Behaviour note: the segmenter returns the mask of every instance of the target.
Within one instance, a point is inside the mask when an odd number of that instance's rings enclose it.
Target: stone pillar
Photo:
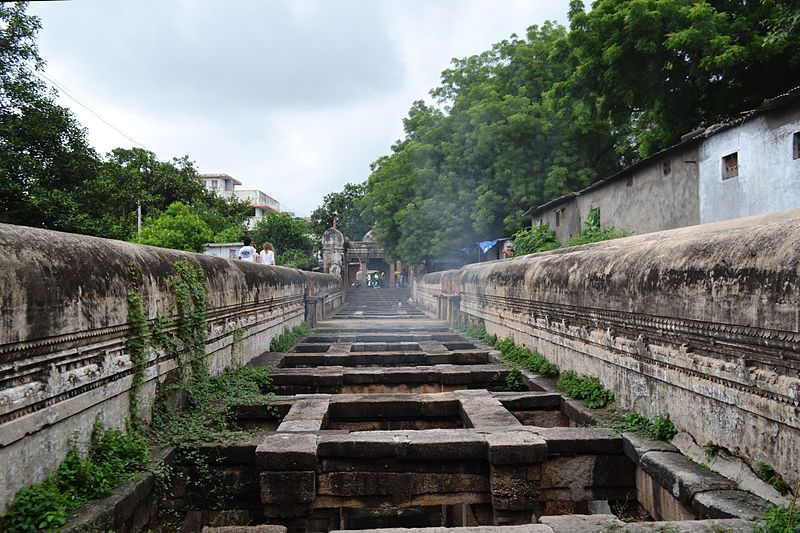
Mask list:
[[[324,232],[322,240],[323,270],[326,273],[335,275],[344,279],[346,275],[345,265],[344,238],[343,234],[335,228],[329,228]]]
[[[395,266],[396,262],[394,261],[387,262],[388,266],[387,281],[387,287],[392,289],[395,285]]]
[[[361,262],[360,260],[360,267],[362,287],[366,287],[367,285],[368,267],[367,262],[362,260]]]

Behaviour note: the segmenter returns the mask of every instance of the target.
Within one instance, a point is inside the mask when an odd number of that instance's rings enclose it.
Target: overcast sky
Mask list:
[[[414,100],[427,97],[451,59],[476,54],[514,33],[523,35],[528,26],[552,19],[565,24],[568,0],[285,0],[281,1],[139,0],[75,0],[31,3],[29,11],[43,19],[39,39],[40,53],[47,63],[45,73],[108,122],[164,160],[188,154],[201,172],[224,172],[243,182],[242,188],[259,188],[299,215],[308,215],[328,192],[337,191],[347,182],[361,182],[368,177],[370,163],[390,151],[391,144],[402,135],[402,120]],[[132,147],[132,142],[63,94],[58,102],[71,108],[88,131],[93,146],[102,154],[117,146]]]

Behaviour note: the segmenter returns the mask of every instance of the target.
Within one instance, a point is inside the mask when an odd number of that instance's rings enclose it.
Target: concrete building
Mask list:
[[[580,191],[571,193],[529,210],[532,225],[546,223],[554,230],[559,241],[563,243],[579,233],[591,209],[599,207],[602,226],[613,226],[630,234],[638,234],[788,210],[800,207],[800,87],[770,100],[736,120],[688,133],[680,142]]]
[[[217,192],[220,196],[228,196],[235,197],[242,201],[250,203],[254,210],[253,216],[248,219],[247,224],[248,228],[253,228],[256,222],[271,212],[280,212],[281,208],[280,203],[270,196],[259,190],[251,189],[236,189],[236,186],[243,184],[241,182],[226,174],[222,173],[208,173],[206,174],[200,174],[199,178],[203,183],[207,189]]]
[[[236,259],[237,257],[238,250],[244,245],[243,242],[232,242],[228,243],[207,243],[204,253],[208,255],[230,259]]]

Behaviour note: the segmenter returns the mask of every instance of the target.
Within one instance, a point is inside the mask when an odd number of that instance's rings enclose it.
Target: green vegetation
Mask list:
[[[800,532],[800,513],[798,513],[797,505],[798,491],[800,491],[800,484],[795,489],[795,493],[789,506],[783,505],[771,505],[764,514],[763,518],[757,521],[754,530],[757,533],[796,533]]]
[[[593,409],[605,407],[614,401],[614,396],[613,392],[605,388],[601,383],[598,378],[584,375],[579,375],[573,371],[568,370],[561,373],[557,385],[563,392],[572,398],[582,400],[587,407]]]
[[[318,265],[317,253],[319,249],[319,244],[313,237],[312,229],[306,221],[300,218],[291,216],[287,213],[280,212],[268,214],[257,222],[252,234],[254,244],[259,250],[266,240],[274,245],[277,265],[310,270]]]
[[[166,211],[148,219],[143,227],[141,235],[133,240],[138,243],[193,252],[202,252],[205,248],[205,244],[211,241],[213,237],[211,228],[188,206],[180,202],[176,202],[168,206]]]
[[[609,427],[621,433],[626,432],[635,432],[656,440],[668,441],[677,434],[677,430],[667,414],[662,414],[658,415],[651,420],[635,412],[629,412],[626,414],[614,413],[605,422],[601,423],[602,426]]]
[[[790,492],[790,488],[780,475],[775,471],[773,467],[768,464],[761,462],[757,462],[757,474],[759,478],[773,486],[780,494],[785,495]]]
[[[350,240],[360,241],[371,228],[376,218],[372,213],[364,211],[364,198],[367,188],[366,183],[356,184],[347,183],[342,191],[330,193],[324,197],[323,204],[312,212],[310,219],[315,234],[321,237],[325,230],[332,225],[333,218],[337,217],[337,229],[342,232],[345,237]]]
[[[506,376],[505,383],[506,381],[506,388],[511,391],[518,391],[527,390],[522,378],[521,372],[517,366],[513,366]]]
[[[754,3],[681,0],[597,0],[588,11],[578,0],[571,2],[568,29],[552,22],[530,27],[524,36],[514,35],[473,56],[454,60],[431,93],[434,102],[414,101],[403,123],[405,135],[372,165],[364,201],[365,211],[376,219],[374,234],[390,256],[417,263],[478,241],[512,233],[531,222],[522,214],[529,208],[583,188],[679,141],[683,133],[739,116],[742,111],[757,107],[763,100],[800,85],[800,32],[796,31],[800,10],[787,0]],[[595,242],[601,235],[592,230],[575,243]],[[536,247],[517,250],[517,254],[530,253]]]
[[[545,376],[553,376],[558,375],[558,367],[554,364],[550,362],[542,355],[524,346],[516,345],[511,337],[497,341],[494,346],[502,353],[504,359],[512,363]]]
[[[717,454],[719,450],[719,446],[712,441],[708,440],[704,447],[704,452],[708,460],[710,460]]]
[[[568,241],[567,246],[574,246],[604,241],[624,237],[625,235],[622,231],[618,230],[613,226],[602,228],[600,224],[600,208],[592,208],[589,213],[584,223],[584,227],[580,234],[574,237]]]
[[[65,524],[68,513],[90,500],[108,495],[120,481],[134,478],[145,466],[149,458],[147,443],[138,431],[129,426],[127,434],[113,428],[106,428],[98,418],[93,426],[86,455],[82,456],[78,447],[74,442],[58,469],[41,483],[24,488],[17,493],[6,515],[4,527],[11,531],[26,532],[44,530],[56,530]]]
[[[148,347],[150,336],[147,325],[147,316],[145,312],[141,295],[138,290],[132,288],[127,291],[128,313],[128,321],[132,326],[126,342],[126,348],[130,356],[133,369],[132,381],[129,391],[129,408],[131,424],[137,431],[141,429],[141,419],[139,411],[139,393],[144,381],[145,370],[148,359]]]
[[[556,238],[555,233],[548,224],[541,224],[531,227],[526,227],[517,231],[513,236],[514,250],[516,256],[547,251],[559,248],[560,244]]]
[[[207,442],[233,439],[237,434],[231,415],[230,405],[249,403],[268,405],[275,396],[270,392],[271,385],[270,368],[257,368],[244,366],[193,382],[188,390],[184,384],[173,386],[172,390],[182,390],[191,401],[187,401],[181,409],[172,411],[163,405],[156,411],[152,425],[154,437],[158,444],[176,446],[183,449],[188,449]]]
[[[270,352],[286,352],[292,349],[297,343],[301,339],[310,333],[310,327],[305,322],[288,330],[285,330],[279,335],[275,337],[271,340],[270,347]]]

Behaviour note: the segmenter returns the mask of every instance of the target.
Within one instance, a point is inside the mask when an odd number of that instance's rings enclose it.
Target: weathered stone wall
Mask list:
[[[175,296],[170,279],[175,275],[174,262],[180,260],[194,264],[204,272],[207,298],[207,329],[206,351],[213,372],[245,362],[267,350],[272,337],[304,320],[307,292],[322,300],[327,309],[341,304],[341,281],[332,276],[230,260],[103,239],[10,225],[0,225],[0,352],[0,470],[0,514],[19,488],[40,480],[53,471],[64,456],[74,434],[83,441],[98,415],[106,424],[120,427],[128,416],[129,390],[132,379],[132,363],[125,345],[130,331],[127,296],[131,288],[140,291],[151,326],[159,312],[176,316]],[[152,350],[149,354],[141,396],[145,419],[159,386],[178,365],[164,350]]]
[[[793,485],[800,481],[800,332],[800,211],[795,211],[673,230],[494,262],[470,265],[460,270],[460,311],[462,318],[483,322],[489,332],[534,347],[561,368],[594,375],[616,393],[618,405],[651,416],[667,411],[675,424],[702,444],[711,441],[751,461],[769,462]],[[432,300],[436,278],[426,276],[418,286],[428,291],[414,293],[418,301]]]

